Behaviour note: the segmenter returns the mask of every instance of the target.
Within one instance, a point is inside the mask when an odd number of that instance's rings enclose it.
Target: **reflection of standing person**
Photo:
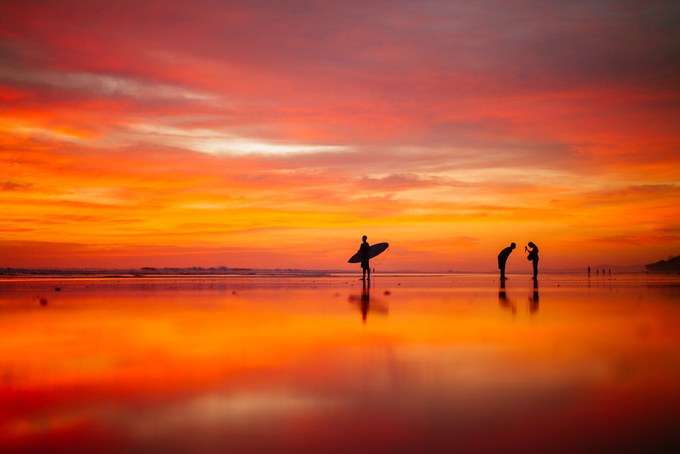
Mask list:
[[[505,273],[505,268],[507,260],[511,252],[516,248],[516,244],[513,242],[510,246],[504,249],[499,253],[498,258],[498,265],[500,272],[500,277],[501,281],[506,280]]]
[[[361,265],[363,272],[363,276],[362,280],[366,280],[368,273],[368,280],[370,281],[369,253],[369,245],[367,242],[367,236],[364,235],[362,238],[362,243],[360,247],[358,252],[361,258]]]
[[[533,296],[529,298],[529,307],[530,313],[533,313],[538,312],[539,306],[539,296],[538,285],[537,280],[535,280],[533,286]]]
[[[533,267],[533,279],[536,280],[538,271],[538,264],[539,258],[538,253],[539,251],[537,247],[533,242],[529,242],[528,244],[529,250],[525,245],[525,251],[529,252],[527,259],[532,261]]]

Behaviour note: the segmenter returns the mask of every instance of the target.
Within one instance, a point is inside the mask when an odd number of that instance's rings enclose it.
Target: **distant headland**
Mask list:
[[[648,271],[653,272],[669,273],[680,272],[680,256],[674,256],[676,257],[671,257],[667,260],[663,260],[650,264],[645,265],[645,267]]]

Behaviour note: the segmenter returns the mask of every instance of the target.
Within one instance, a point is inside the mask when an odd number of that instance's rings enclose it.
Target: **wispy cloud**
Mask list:
[[[11,181],[6,181],[0,180],[0,191],[12,191],[20,189],[24,189],[28,188],[32,186],[32,183],[17,182]]]
[[[213,95],[197,93],[177,86],[113,75],[70,71],[19,69],[5,66],[0,69],[0,83],[17,85],[29,88],[58,89],[73,93],[82,93],[98,97],[127,97],[142,100],[157,98],[166,99],[177,99],[200,100],[215,99]]]

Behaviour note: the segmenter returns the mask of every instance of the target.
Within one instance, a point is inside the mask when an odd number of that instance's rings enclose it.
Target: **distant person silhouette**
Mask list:
[[[367,236],[364,235],[362,238],[362,243],[360,247],[358,252],[361,258],[361,265],[363,272],[363,276],[362,280],[367,281],[367,274],[370,282],[370,277],[369,254],[369,250],[370,246],[367,242]]]
[[[591,268],[589,265],[587,269],[588,274],[589,276],[591,272]]]
[[[538,264],[539,258],[538,253],[539,251],[537,247],[533,242],[529,242],[527,246],[525,246],[525,251],[528,251],[529,253],[527,257],[528,260],[532,261],[533,269],[533,279],[536,280],[538,271]]]
[[[516,248],[516,244],[514,242],[508,247],[507,247],[500,252],[498,256],[498,265],[500,272],[500,277],[501,281],[506,280],[505,271],[506,263],[509,256],[512,251]]]

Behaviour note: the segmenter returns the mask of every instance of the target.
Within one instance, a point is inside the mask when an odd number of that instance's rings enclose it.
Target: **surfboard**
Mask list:
[[[369,260],[377,256],[386,250],[389,246],[389,244],[385,242],[379,243],[369,246]],[[358,252],[352,256],[348,261],[348,263],[361,263],[361,257]]]

